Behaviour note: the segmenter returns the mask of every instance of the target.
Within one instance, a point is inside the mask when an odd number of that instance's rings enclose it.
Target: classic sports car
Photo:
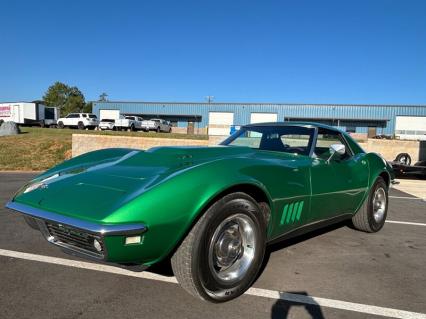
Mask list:
[[[354,228],[367,232],[376,232],[384,226],[388,207],[388,188],[393,179],[392,168],[377,154],[364,152],[350,136],[331,127],[319,124],[290,122],[246,125],[216,147],[158,147],[145,151],[129,149],[105,149],[85,154],[64,162],[37,177],[21,189],[7,205],[10,209],[23,213],[29,225],[41,231],[49,242],[61,247],[68,252],[102,261],[123,264],[138,264],[146,267],[170,257],[174,274],[184,289],[195,296],[208,301],[219,302],[230,300],[246,291],[258,275],[267,244],[306,232],[342,220],[352,220]]]

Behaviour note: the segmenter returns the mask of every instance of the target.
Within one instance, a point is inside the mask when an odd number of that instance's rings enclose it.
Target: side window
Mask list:
[[[281,140],[284,145],[285,146],[289,148],[303,148],[304,150],[308,148],[310,137],[309,135],[293,134],[288,134],[284,135],[281,135]]]
[[[325,160],[329,158],[331,154],[329,149],[332,144],[341,144],[345,145],[345,154],[340,156],[340,160],[345,160],[351,157],[352,155],[350,150],[344,139],[340,133],[320,128],[318,132],[317,140],[316,145],[314,151],[314,155]]]
[[[231,142],[230,141],[229,145],[238,146],[246,146],[252,148],[259,149],[262,137],[262,133],[258,132],[250,131],[245,131],[244,133],[237,138]]]
[[[86,118],[87,116],[87,114],[81,114],[81,116]]]

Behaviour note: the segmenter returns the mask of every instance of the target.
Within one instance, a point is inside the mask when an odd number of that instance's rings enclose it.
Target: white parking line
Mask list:
[[[295,294],[256,288],[250,288],[245,294],[264,297],[274,299],[280,299],[286,301],[315,305],[337,309],[357,312],[372,315],[383,316],[392,318],[417,319],[422,319],[426,318],[426,314],[418,313],[395,309],[375,306],[362,304],[329,299]]]
[[[289,293],[257,288],[251,288],[244,294],[248,295],[267,298],[320,306],[368,314],[394,318],[411,319],[426,319],[426,314],[375,306],[317,297]],[[112,266],[72,260],[47,256],[39,255],[8,250],[0,249],[0,256],[15,258],[65,266],[83,269],[92,270],[134,277],[171,283],[178,283],[174,277],[168,277],[155,274],[148,272],[134,272],[124,269]]]
[[[424,198],[414,197],[398,196],[388,196],[389,198],[402,199],[418,200],[420,200],[425,201],[426,199]]]
[[[399,221],[390,220],[386,220],[386,223],[403,224],[407,225],[420,226],[426,226],[426,223],[409,222]]]

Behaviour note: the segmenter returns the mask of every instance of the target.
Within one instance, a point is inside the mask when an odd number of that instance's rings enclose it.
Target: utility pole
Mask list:
[[[214,100],[214,96],[209,96],[211,95],[205,97],[205,98],[209,104]]]
[[[101,94],[100,93],[99,100],[99,101],[104,102],[108,101],[107,100],[108,94],[104,92]]]

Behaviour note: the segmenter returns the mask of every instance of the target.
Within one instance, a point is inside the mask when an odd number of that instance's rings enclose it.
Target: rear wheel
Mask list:
[[[64,127],[64,124],[61,120],[59,123],[58,121],[57,127],[61,129],[65,128]]]
[[[385,222],[387,216],[388,204],[388,187],[386,183],[382,177],[378,177],[370,191],[369,195],[362,206],[357,213],[353,216],[352,221],[353,224],[356,229],[367,232],[376,232],[380,230],[383,226]]]
[[[259,272],[265,252],[266,224],[259,205],[249,196],[243,193],[232,193],[215,202],[197,222],[174,254],[171,260],[173,271],[177,279],[183,288],[191,294],[201,299],[217,302],[222,302],[230,300],[242,294],[249,288]]]
[[[409,154],[407,153],[401,153],[396,156],[395,161],[405,165],[411,165],[411,158]]]

